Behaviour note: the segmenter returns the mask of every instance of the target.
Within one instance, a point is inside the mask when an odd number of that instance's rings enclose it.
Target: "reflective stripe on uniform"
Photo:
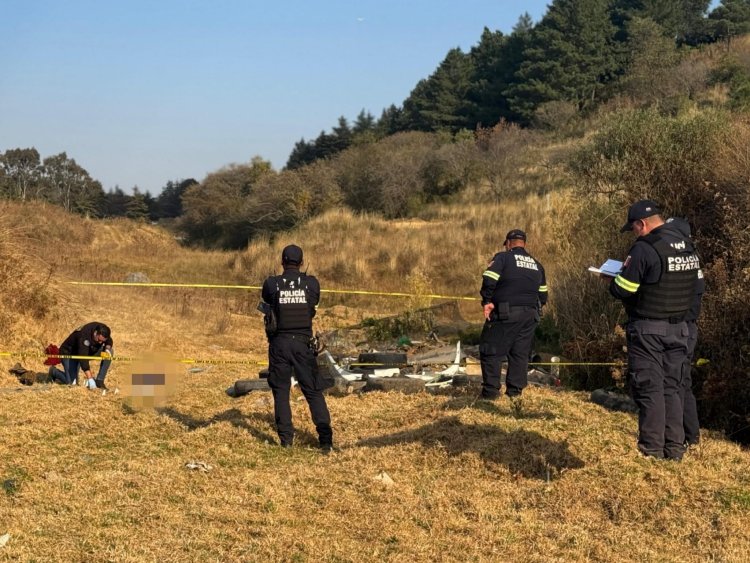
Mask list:
[[[541,286],[540,285],[538,291],[541,292],[547,292],[548,290],[547,286],[545,285]]]
[[[490,270],[485,270],[482,275],[486,277],[490,278],[496,281],[500,280],[500,274],[497,273]]]
[[[628,280],[618,274],[615,278],[614,283],[626,291],[631,293],[635,293],[639,288],[640,284],[635,283]]]

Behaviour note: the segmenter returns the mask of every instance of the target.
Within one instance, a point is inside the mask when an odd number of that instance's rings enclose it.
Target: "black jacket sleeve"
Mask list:
[[[307,285],[309,300],[309,305],[311,318],[314,318],[316,314],[320,299],[320,287],[319,282],[316,277],[312,276],[307,276]]]
[[[497,285],[500,280],[503,269],[506,253],[498,253],[493,258],[482,275],[482,283],[480,291],[483,306],[491,302]]]

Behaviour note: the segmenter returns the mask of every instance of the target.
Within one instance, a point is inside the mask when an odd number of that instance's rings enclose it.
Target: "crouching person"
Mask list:
[[[65,340],[59,348],[60,355],[67,356],[98,356],[102,358],[96,378],[94,378],[89,359],[77,359],[65,358],[61,360],[64,370],[51,366],[49,372],[53,380],[62,384],[73,385],[77,384],[79,369],[83,370],[87,388],[94,388],[107,389],[104,381],[110,365],[113,352],[113,342],[110,329],[106,324],[99,322],[91,322],[75,329]]]

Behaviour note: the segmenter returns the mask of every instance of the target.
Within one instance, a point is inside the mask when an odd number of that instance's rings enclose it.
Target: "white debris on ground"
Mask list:
[[[212,470],[213,468],[212,466],[203,461],[190,461],[184,465],[185,467],[191,470],[195,470],[203,472],[207,472]]]
[[[394,485],[395,483],[393,480],[386,472],[382,471],[372,479],[374,480],[382,482],[385,486],[390,487]]]

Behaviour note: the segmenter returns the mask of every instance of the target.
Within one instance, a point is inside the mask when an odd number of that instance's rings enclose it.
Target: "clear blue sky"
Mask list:
[[[135,186],[156,196],[167,181],[192,177],[199,180],[226,164],[248,162],[255,154],[271,161],[277,170],[283,167],[296,141],[312,138],[335,125],[340,114],[352,120],[364,108],[377,117],[390,104],[400,105],[419,80],[431,74],[453,46],[467,50],[477,43],[484,27],[509,33],[523,12],[528,12],[536,23],[546,10],[547,0],[323,0],[247,1],[141,0],[3,0],[0,18],[0,151],[35,146],[43,158],[65,151],[108,189],[118,185],[128,193]]]

